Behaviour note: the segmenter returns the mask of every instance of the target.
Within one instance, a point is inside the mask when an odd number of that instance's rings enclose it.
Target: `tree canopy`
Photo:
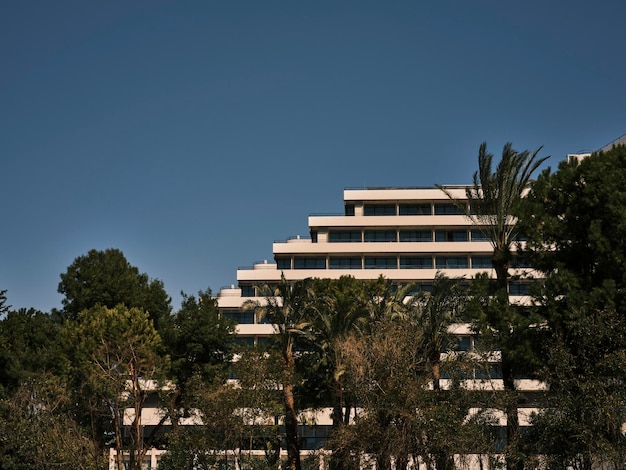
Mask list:
[[[155,279],[150,279],[146,273],[140,273],[138,268],[131,265],[120,250],[116,249],[97,250],[92,249],[86,255],[78,256],[61,276],[61,281],[58,286],[58,292],[66,296],[62,301],[67,318],[76,318],[79,312],[99,305],[110,308],[122,304],[130,308],[140,308],[148,312],[156,327],[160,329],[169,316],[171,311],[170,299],[165,290],[162,281]]]
[[[543,318],[548,338],[543,349],[545,365],[541,372],[542,377],[550,386],[549,407],[536,419],[532,435],[541,445],[539,450],[552,456],[555,464],[587,468],[597,461],[622,463],[626,455],[626,441],[622,432],[626,395],[623,385],[626,376],[626,241],[626,147],[620,146],[606,152],[593,154],[579,162],[575,160],[560,163],[557,172],[544,171],[533,186],[527,200],[526,213],[520,224],[528,238],[526,254],[544,278],[536,299]]]

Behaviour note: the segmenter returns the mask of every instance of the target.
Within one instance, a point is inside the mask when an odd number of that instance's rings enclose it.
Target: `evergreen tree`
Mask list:
[[[63,303],[65,316],[70,319],[75,319],[81,311],[100,305],[105,307],[112,308],[122,304],[129,308],[139,308],[147,311],[155,326],[159,331],[168,322],[171,311],[171,301],[164,288],[163,283],[159,280],[149,278],[147,274],[139,272],[138,268],[131,265],[120,250],[114,249],[107,249],[102,251],[93,249],[85,255],[77,257],[61,276],[61,281],[58,286],[58,292],[64,295]]]
[[[519,447],[520,433],[518,418],[518,402],[520,398],[515,386],[515,379],[519,377],[527,363],[526,359],[527,343],[524,339],[533,320],[523,308],[511,307],[508,299],[509,271],[512,258],[512,248],[518,238],[519,228],[516,223],[516,218],[521,213],[525,193],[528,189],[533,174],[548,157],[538,158],[541,147],[531,153],[527,150],[519,152],[513,149],[512,144],[508,143],[503,147],[501,159],[494,171],[493,166],[493,154],[487,152],[487,146],[485,142],[480,146],[478,158],[478,168],[473,177],[473,184],[467,188],[466,194],[469,205],[456,200],[445,188],[441,188],[464,212],[476,228],[482,232],[492,245],[492,266],[496,275],[497,289],[480,324],[480,333],[486,333],[493,339],[491,346],[495,349],[501,351],[501,364],[504,387],[510,397],[505,405],[507,424],[506,462],[508,470],[522,470],[523,462]]]
[[[622,432],[622,424],[625,420],[626,394],[623,384],[626,380],[626,235],[626,147],[620,146],[606,152],[593,154],[579,162],[575,160],[561,163],[556,172],[544,171],[533,185],[527,200],[528,206],[520,224],[528,238],[526,255],[545,277],[542,290],[537,297],[549,336],[545,351],[545,367],[542,372],[543,378],[550,386],[551,400],[544,413],[537,417],[531,436],[535,439],[533,445],[559,465],[586,468],[601,462],[611,462],[621,467],[626,455],[626,440]]]

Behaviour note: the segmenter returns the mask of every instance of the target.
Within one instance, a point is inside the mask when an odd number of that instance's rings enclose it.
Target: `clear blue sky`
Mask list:
[[[60,275],[75,258],[91,249],[119,248],[144,273],[162,280],[178,309],[181,290],[190,293],[236,283],[236,268],[272,257],[272,241],[307,233],[307,214],[341,212],[344,187],[469,183],[475,168],[478,148],[483,139],[497,156],[507,140],[518,149],[543,147],[553,167],[569,152],[599,148],[626,133],[626,54],[623,32],[626,2],[620,1],[375,1],[184,1],[25,1],[4,2],[0,14],[0,289],[8,289],[8,302],[15,307],[33,307],[46,311],[62,305],[57,289]]]

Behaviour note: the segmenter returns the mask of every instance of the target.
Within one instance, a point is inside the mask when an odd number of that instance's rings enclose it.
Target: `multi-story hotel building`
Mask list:
[[[477,229],[441,188],[382,188],[348,189],[344,190],[343,213],[336,215],[310,215],[308,221],[310,237],[297,236],[273,244],[274,260],[258,262],[251,267],[237,269],[238,285],[221,289],[218,298],[220,312],[237,322],[238,341],[249,344],[257,344],[266,340],[274,331],[273,326],[256,318],[253,311],[240,308],[246,300],[260,300],[257,286],[277,284],[283,275],[288,282],[311,278],[338,278],[346,274],[358,279],[377,279],[381,275],[399,285],[410,283],[428,291],[438,271],[452,277],[474,278],[477,273],[485,272],[495,278],[491,262],[493,248],[481,231]],[[315,427],[302,426],[302,450],[314,449],[321,445],[331,426],[330,413],[318,413]],[[509,294],[512,302],[528,301],[528,281],[524,275],[529,269],[521,258],[515,256],[510,273],[516,280],[509,283]],[[468,386],[503,390],[496,352],[492,357],[493,364],[487,373],[477,374]],[[451,327],[458,340],[458,349],[473,350],[475,337],[469,324],[458,324]],[[534,380],[517,380],[517,388],[529,395],[543,392],[543,385]],[[530,413],[537,410],[531,398],[519,411],[519,423],[527,426]],[[465,186],[447,186],[446,191],[459,201],[466,201]],[[496,412],[495,418],[503,433],[506,420],[503,413]]]
[[[345,189],[344,194],[344,212],[337,215],[310,215],[308,221],[310,237],[298,236],[273,244],[274,260],[259,262],[248,268],[240,268],[237,272],[238,285],[220,289],[218,304],[222,313],[238,322],[238,336],[241,341],[252,343],[260,340],[273,332],[271,325],[256,323],[253,312],[239,310],[242,303],[258,294],[255,286],[278,283],[283,275],[288,282],[309,278],[338,278],[344,274],[359,279],[376,279],[381,275],[397,284],[413,283],[427,291],[438,271],[450,277],[473,278],[477,273],[487,272],[495,276],[491,264],[492,247],[481,231],[474,227],[458,206],[453,203],[441,188],[368,188],[363,189]],[[523,279],[510,283],[510,295],[514,298],[526,295],[528,285]],[[458,200],[465,200],[465,187],[445,187]],[[527,267],[521,258],[514,261],[512,274],[521,274]]]

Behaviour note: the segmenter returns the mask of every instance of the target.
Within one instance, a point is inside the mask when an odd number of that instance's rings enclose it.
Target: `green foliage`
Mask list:
[[[494,301],[489,300],[487,312],[476,326],[481,326],[480,333],[490,335],[494,348],[501,351],[501,361],[504,386],[511,400],[504,406],[507,416],[507,469],[521,469],[522,464],[517,446],[520,434],[517,413],[517,397],[515,391],[515,381],[522,371],[518,366],[526,362],[528,350],[525,345],[521,356],[518,344],[527,344],[519,335],[525,335],[530,324],[525,310],[511,307],[508,300],[509,267],[512,257],[512,247],[520,230],[515,219],[523,212],[524,196],[533,174],[548,157],[538,158],[541,147],[531,153],[527,150],[520,152],[513,149],[510,142],[503,147],[501,160],[493,171],[493,155],[487,152],[486,142],[480,145],[478,160],[478,169],[473,176],[473,185],[467,188],[466,197],[470,205],[454,200],[477,229],[483,232],[493,247],[492,265],[496,275],[498,290]],[[449,192],[442,188],[450,198],[455,199]]]
[[[478,158],[478,168],[473,177],[473,185],[467,188],[466,193],[469,206],[456,202],[477,229],[483,232],[493,246],[493,265],[497,275],[500,287],[505,287],[508,267],[511,260],[511,248],[516,239],[519,230],[514,219],[520,214],[524,194],[528,188],[533,174],[548,157],[537,158],[542,146],[533,152],[526,150],[519,152],[513,149],[510,142],[503,147],[501,160],[493,171],[493,154],[487,152],[487,145],[485,141],[480,146]],[[455,200],[451,194],[442,188],[450,198]]]
[[[0,401],[0,467],[9,470],[18,470],[35,469],[46,470],[52,468],[66,469],[101,470],[108,468],[105,454],[82,429],[73,418],[71,394],[64,380],[50,374],[43,373],[38,376],[24,379],[11,398]]]
[[[310,351],[310,355],[304,358],[308,366],[303,376],[309,389],[303,389],[322,400],[324,404],[332,403],[335,408],[333,419],[335,425],[341,423],[348,424],[351,401],[342,391],[341,380],[345,370],[341,355],[336,347],[348,336],[366,330],[373,314],[374,292],[379,293],[379,281],[370,281],[358,280],[350,276],[342,276],[338,279],[314,279],[311,289],[310,330],[309,341],[306,345]],[[343,413],[344,407],[347,407],[345,416]]]
[[[432,292],[421,292],[417,295],[412,296],[405,306],[405,311],[402,315],[404,320],[420,329],[422,341],[418,340],[418,348],[424,355],[432,377],[434,390],[440,390],[440,380],[441,354],[450,349],[454,341],[448,329],[452,324],[459,323],[465,309],[466,299],[466,293],[461,278],[450,278],[438,272],[433,282]]]
[[[218,314],[217,299],[208,290],[199,292],[197,297],[182,293],[183,298],[181,308],[172,318],[171,327],[166,329],[163,333],[166,344],[171,360],[173,378],[177,380],[179,386],[184,387],[186,382],[194,376],[199,374],[208,384],[219,378],[224,379],[234,342],[234,324]]]
[[[3,390],[7,393],[12,393],[27,379],[35,377],[45,371],[63,374],[66,370],[67,363],[62,354],[58,340],[60,325],[49,315],[33,309],[21,309],[16,311],[9,311],[4,318],[0,320],[0,398]]]
[[[587,291],[602,287],[606,280],[611,280],[619,291],[626,283],[626,193],[624,189],[626,182],[626,147],[620,146],[606,153],[596,154],[582,160],[579,164],[575,162],[562,162],[555,174],[547,170],[537,179],[528,198],[523,226],[529,239],[528,246],[534,265],[543,272],[551,273],[572,274],[569,279],[559,287],[566,293],[569,285],[572,291],[580,290]],[[622,293],[618,299],[621,303],[626,294]],[[544,246],[550,246],[551,250],[545,250]]]
[[[61,274],[61,281],[58,287],[58,292],[66,296],[62,301],[67,318],[74,319],[81,311],[89,309],[97,305],[113,308],[121,303],[130,308],[134,307],[143,309],[148,312],[156,327],[160,329],[163,322],[167,321],[171,311],[170,300],[160,280],[153,280],[130,264],[120,250],[114,249],[107,249],[103,251],[91,250],[85,255],[77,257],[69,267],[65,273]]]
[[[595,154],[578,162],[562,162],[556,172],[544,171],[533,186],[528,198],[525,217],[520,220],[528,238],[527,257],[545,276],[545,281],[537,297],[548,337],[545,343],[542,377],[550,386],[551,396],[547,410],[537,417],[529,441],[557,463],[586,469],[596,461],[623,463],[626,452],[626,442],[621,427],[625,420],[626,396],[623,385],[626,380],[626,290],[626,147],[621,146],[605,153]],[[559,426],[559,433],[553,434],[555,426]]]
[[[219,381],[207,383],[198,375],[194,376],[187,385],[193,411],[189,417],[197,423],[193,426],[179,426],[170,434],[169,452],[162,460],[159,468],[169,469],[188,468],[212,468],[237,462],[240,467],[246,467],[253,464],[255,468],[277,468],[281,441],[276,416],[282,413],[282,403],[278,389],[280,378],[280,362],[253,347],[242,352],[233,367],[240,385],[236,387]],[[252,449],[265,449],[265,457],[260,460],[250,460],[245,452]]]
[[[467,419],[470,408],[477,405],[476,394],[462,388],[460,380],[452,380],[451,385],[444,390],[431,389],[432,379],[428,366],[431,359],[429,350],[418,346],[429,344],[423,338],[423,331],[420,325],[403,318],[387,318],[379,320],[369,334],[347,338],[343,345],[343,353],[347,365],[346,386],[357,397],[361,410],[353,425],[342,428],[332,435],[333,445],[349,456],[354,452],[370,455],[375,459],[378,468],[390,469],[392,456],[403,468],[412,458],[415,465],[418,458],[437,468],[449,469],[453,468],[452,456],[461,450],[487,452],[494,446],[489,435],[488,416],[478,413]],[[446,367],[453,377],[457,367],[465,367],[460,363],[454,364],[462,356],[451,356]]]
[[[6,294],[7,290],[0,290],[0,316],[8,312],[10,308],[10,306],[6,304],[7,300]]]
[[[300,449],[298,431],[298,411],[294,390],[298,383],[296,368],[295,344],[299,338],[311,336],[311,323],[312,295],[310,279],[302,280],[291,283],[287,281],[283,275],[279,284],[275,287],[261,286],[260,290],[265,297],[264,303],[254,302],[247,304],[244,308],[252,308],[260,318],[266,318],[275,326],[276,332],[274,338],[278,353],[282,359],[280,375],[280,385],[282,392],[285,428],[285,437],[288,456],[288,467],[292,470],[301,470]]]
[[[145,450],[141,433],[141,411],[149,392],[167,369],[167,359],[160,356],[161,339],[147,313],[137,308],[128,308],[121,304],[111,309],[101,306],[80,312],[76,321],[68,321],[62,333],[62,339],[68,355],[72,360],[72,376],[78,410],[88,428],[97,430],[94,438],[101,441],[102,447],[106,429],[112,432],[115,438],[115,447],[118,453],[125,447],[122,434],[125,409],[132,409],[129,450],[131,458],[131,467],[142,460]]]

